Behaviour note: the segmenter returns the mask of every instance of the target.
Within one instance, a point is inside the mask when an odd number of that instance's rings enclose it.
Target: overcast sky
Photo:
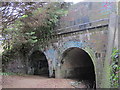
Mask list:
[[[74,2],[75,3],[85,1],[83,0],[65,0],[65,2]]]
[[[65,0],[65,2],[75,2],[73,3],[82,2],[86,2],[84,1],[91,2],[111,2],[120,1],[120,0]]]

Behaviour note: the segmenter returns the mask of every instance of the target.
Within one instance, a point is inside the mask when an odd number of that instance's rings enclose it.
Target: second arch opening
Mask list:
[[[49,69],[48,62],[44,53],[38,50],[37,50],[33,52],[30,57],[30,66],[33,68],[34,72],[33,70],[33,75],[47,76],[48,78],[49,74]]]
[[[80,81],[88,81],[90,84],[90,88],[96,87],[95,86],[95,74],[94,65],[91,58],[90,57],[87,52],[86,52],[82,49],[75,47],[71,47],[73,48],[70,48],[64,51],[62,56],[61,63],[61,75],[63,78],[76,79]]]

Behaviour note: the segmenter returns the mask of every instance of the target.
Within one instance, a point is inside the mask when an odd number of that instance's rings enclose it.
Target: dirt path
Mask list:
[[[3,76],[2,81],[3,82],[2,85],[3,88],[74,88],[70,83],[76,80],[66,79],[61,79],[49,78],[37,76]],[[80,87],[82,88],[85,86],[83,85]]]

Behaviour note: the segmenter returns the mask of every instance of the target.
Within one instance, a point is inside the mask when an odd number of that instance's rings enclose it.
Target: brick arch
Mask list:
[[[94,67],[96,78],[95,76],[96,80],[96,87],[98,87],[99,78],[98,75],[97,64],[97,60],[96,62],[97,58],[95,56],[95,52],[92,48],[88,47],[86,47],[82,49],[87,53],[88,53],[88,54],[90,57],[94,65]]]
[[[49,67],[51,66],[49,66],[48,57],[45,52],[44,49],[40,49],[40,47],[39,46],[37,46],[31,49],[29,52],[27,57],[27,62],[28,62],[27,66],[28,65],[27,69],[28,68],[28,72],[30,68],[29,64],[30,58],[33,53],[37,51],[39,51],[42,52],[46,58],[46,59],[48,63],[49,72],[50,72],[50,68]],[[29,73],[28,73],[29,74]],[[50,73],[49,74],[50,74]],[[50,75],[49,76],[50,76]]]
[[[60,62],[59,60],[60,64],[61,64],[62,57],[64,56],[63,53],[64,55],[66,51],[70,51],[71,48],[76,48],[81,50],[87,54],[88,56],[89,58],[90,56],[90,59],[94,67],[95,79],[97,82],[96,78],[97,80],[96,71],[97,73],[96,69],[96,65],[94,55],[95,54],[90,51],[93,51],[87,48],[73,47],[69,47],[67,48],[61,52],[61,57],[59,58]],[[58,76],[55,77],[59,78],[64,78],[62,76],[58,75]],[[58,69],[58,73],[60,73],[59,67]],[[58,66],[59,66],[59,65],[58,64]],[[60,66],[60,68],[61,68],[61,67]]]
[[[87,43],[82,41],[78,39],[72,39],[68,40],[64,40],[63,42],[59,42],[59,46],[58,47],[61,53],[62,53],[66,50],[71,47],[75,47],[84,48],[85,47]]]
[[[42,51],[38,50],[34,51],[30,56],[29,63],[31,67],[33,70],[33,75],[47,76],[48,78],[49,74],[49,70],[48,61],[45,55]]]
[[[33,52],[34,52],[38,50],[44,53],[48,61],[48,59],[49,59],[46,53],[45,54],[45,50],[40,48],[40,46],[36,46],[30,50],[28,54],[28,60],[30,56]]]
[[[39,46],[36,46],[32,48],[31,49],[28,54],[28,57],[30,57],[30,56],[34,51],[38,50],[42,52],[43,52],[45,51],[41,50]]]
[[[68,49],[68,48],[75,47],[82,49],[86,52],[87,52],[89,56],[90,56],[92,61],[94,65],[96,77],[96,86],[98,81],[99,83],[98,79],[98,75],[97,68],[96,69],[97,65],[96,61],[97,63],[96,59],[97,60],[95,56],[95,51],[87,45],[87,43],[80,40],[81,39],[75,39],[77,40],[73,39],[71,40],[67,40],[64,42],[59,42],[63,44],[60,45],[60,43],[58,47],[60,49],[58,50],[60,53],[62,55],[64,51]],[[73,41],[77,43],[78,44],[73,44],[72,46],[68,46],[64,48],[64,44],[67,42],[71,41],[69,42]],[[58,60],[62,59],[61,58],[61,57],[62,56],[58,57]],[[60,62],[59,60],[58,62]],[[58,66],[58,65],[57,64],[57,66]]]

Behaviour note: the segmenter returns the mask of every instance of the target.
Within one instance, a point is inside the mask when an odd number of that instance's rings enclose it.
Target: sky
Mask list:
[[[88,1],[89,2],[111,2],[120,1],[120,0],[65,0],[65,2],[71,2],[75,3]]]
[[[85,0],[65,0],[65,2],[71,2],[76,3],[84,1]]]

